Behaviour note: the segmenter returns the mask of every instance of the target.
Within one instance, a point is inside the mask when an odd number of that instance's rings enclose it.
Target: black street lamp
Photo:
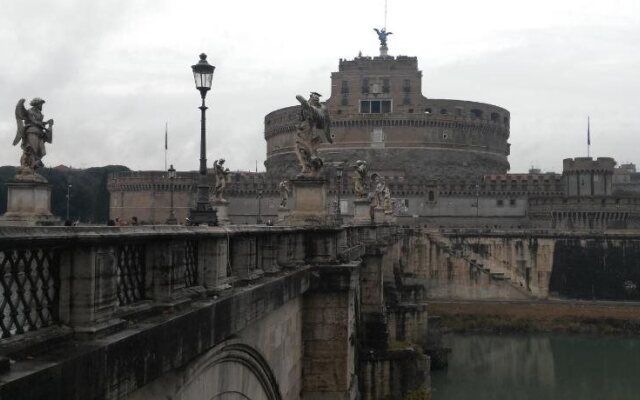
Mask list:
[[[257,191],[258,207],[257,219],[256,223],[258,224],[262,224],[261,205],[261,200],[263,195],[263,191],[261,189]]]
[[[207,108],[205,104],[205,98],[207,93],[211,88],[213,75],[215,67],[209,64],[206,59],[206,54],[201,53],[199,62],[191,67],[193,72],[196,88],[201,93],[202,104],[199,108],[201,111],[201,132],[200,155],[200,165],[197,189],[196,207],[189,212],[189,225],[196,225],[204,224],[209,225],[217,225],[217,218],[216,211],[211,206],[209,200],[209,186],[207,178],[206,139],[206,119],[205,112]]]
[[[171,164],[170,167],[167,172],[168,172],[168,176],[170,180],[170,212],[169,217],[166,222],[169,225],[177,225],[177,220],[175,216],[174,207],[174,181],[176,177],[176,171]]]
[[[342,225],[343,221],[341,211],[341,193],[343,185],[343,171],[344,167],[343,164],[339,164],[336,168],[337,186],[337,199],[336,222],[338,225]]]

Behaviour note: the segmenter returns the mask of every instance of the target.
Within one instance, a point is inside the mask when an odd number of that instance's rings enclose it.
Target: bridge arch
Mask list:
[[[282,400],[277,380],[269,364],[259,351],[248,345],[243,343],[236,339],[232,339],[218,345],[184,367],[166,374],[150,384],[135,392],[130,398],[136,400],[155,398],[173,400]]]

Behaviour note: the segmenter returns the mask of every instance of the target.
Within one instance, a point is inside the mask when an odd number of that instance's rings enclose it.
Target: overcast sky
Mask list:
[[[378,53],[378,40],[372,29],[384,24],[384,0],[162,1],[98,0],[0,0],[0,141],[0,165],[18,165],[20,150],[10,144],[15,134],[14,106],[19,98],[43,97],[45,118],[55,119],[54,140],[44,161],[49,166],[64,164],[79,167],[123,164],[135,170],[164,169],[164,121],[169,123],[169,161],[180,170],[197,169],[199,154],[199,95],[194,87],[190,67],[204,51],[216,67],[212,90],[208,96],[208,161],[224,156],[230,169],[255,169],[264,170],[263,118],[269,111],[295,104],[295,96],[314,90],[329,96],[330,74],[338,68],[338,59]],[[524,172],[532,165],[547,171],[561,171],[562,158],[586,155],[586,119],[591,116],[592,156],[612,156],[619,162],[640,162],[640,0],[541,0],[531,1],[495,0],[389,0],[387,28],[394,33],[389,39],[389,54],[417,56],[423,75],[423,94],[428,97],[481,101],[501,106],[511,111],[511,172]]]

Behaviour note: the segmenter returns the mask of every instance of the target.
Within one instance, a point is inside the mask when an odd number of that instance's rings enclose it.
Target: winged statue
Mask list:
[[[374,27],[374,30],[377,34],[380,41],[380,45],[384,47],[386,47],[387,43],[387,36],[388,36],[394,33],[390,32],[387,32],[385,27],[380,30]]]
[[[318,155],[317,150],[323,140],[318,131],[321,131],[325,141],[329,143],[333,143],[333,139],[330,130],[331,123],[329,114],[325,105],[320,102],[321,94],[312,91],[308,100],[298,94],[296,98],[301,104],[296,136],[296,153],[302,168],[301,175],[316,176],[324,163]]]
[[[20,143],[23,151],[20,162],[22,168],[27,168],[33,171],[44,166],[41,159],[46,155],[45,143],[52,143],[53,127],[54,123],[52,119],[45,121],[42,112],[42,105],[46,102],[40,98],[37,97],[30,101],[31,108],[27,110],[24,105],[26,99],[20,99],[16,105],[15,114],[17,126],[17,131],[13,143],[14,146]]]

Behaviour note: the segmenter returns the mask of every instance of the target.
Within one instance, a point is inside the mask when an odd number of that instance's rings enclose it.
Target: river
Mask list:
[[[444,338],[446,345],[452,348],[447,371],[432,371],[432,387],[434,400],[586,400],[640,400],[640,339],[632,338],[607,337],[565,336],[557,335],[537,336],[449,335]]]

